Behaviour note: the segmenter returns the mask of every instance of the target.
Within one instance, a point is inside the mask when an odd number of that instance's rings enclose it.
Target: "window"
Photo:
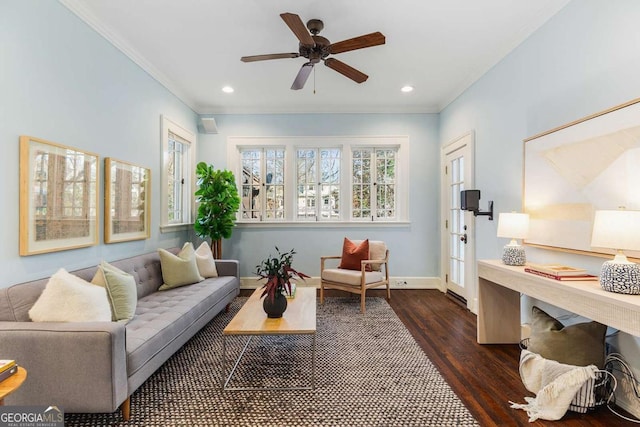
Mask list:
[[[408,137],[308,137],[291,138],[229,137],[228,142],[228,164],[235,174],[242,193],[242,205],[238,221],[242,223],[351,223],[392,222],[399,223],[408,221]]]
[[[318,148],[298,148],[296,152],[297,174],[296,178],[297,198],[297,212],[296,216],[298,220],[340,220],[340,210],[341,150],[337,148],[322,149]]]
[[[358,148],[353,150],[352,157],[352,218],[356,219],[385,220],[394,220],[396,216],[396,184],[395,173],[397,153],[397,148]]]
[[[162,117],[162,154],[163,158],[161,198],[162,207],[161,224],[161,229],[170,228],[174,229],[178,226],[192,223],[193,199],[194,166],[195,138],[194,134],[178,125],[166,117]]]
[[[241,150],[242,176],[241,190],[242,194],[241,215],[243,219],[261,220],[264,218],[270,220],[281,220],[285,218],[284,181],[284,150],[280,148],[254,148]]]

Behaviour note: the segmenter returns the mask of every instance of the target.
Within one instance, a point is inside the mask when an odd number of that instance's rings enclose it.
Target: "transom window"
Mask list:
[[[238,219],[239,223],[280,222],[408,222],[408,137],[378,137],[252,138],[230,137],[228,141],[228,164],[235,174],[242,196],[242,204]]]

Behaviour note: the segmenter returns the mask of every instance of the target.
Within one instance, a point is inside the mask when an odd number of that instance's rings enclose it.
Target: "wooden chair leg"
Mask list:
[[[320,303],[321,305],[324,304],[324,286],[321,278],[320,291]]]
[[[387,299],[389,300],[391,299],[390,286],[389,282],[387,280],[387,286],[386,284],[387,290]]]
[[[130,419],[130,401],[131,397],[129,395],[126,400],[121,404],[122,416],[124,421],[129,421]]]
[[[365,298],[366,290],[362,290],[361,295],[361,313],[364,314],[366,310],[365,305]]]

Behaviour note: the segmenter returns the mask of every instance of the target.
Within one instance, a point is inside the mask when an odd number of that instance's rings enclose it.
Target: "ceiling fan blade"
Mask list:
[[[380,45],[385,44],[385,36],[379,32],[376,32],[334,43],[330,45],[330,52],[334,54]]]
[[[280,16],[303,45],[313,47],[315,44],[314,40],[299,16],[297,14],[287,13],[281,13]]]
[[[291,87],[292,90],[298,90],[303,88],[313,68],[314,63],[308,62],[302,66],[297,75]]]
[[[329,58],[324,61],[326,66],[336,71],[358,83],[362,83],[368,79],[367,75],[337,59],[333,58]]]
[[[245,56],[241,57],[241,62],[253,62],[258,61],[275,59],[292,58],[296,58],[300,56],[299,53],[280,53],[278,54],[267,54],[261,55]]]

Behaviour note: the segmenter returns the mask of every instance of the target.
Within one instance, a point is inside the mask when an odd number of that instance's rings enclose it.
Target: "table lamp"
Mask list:
[[[640,250],[640,211],[620,209],[622,210],[601,210],[595,212],[591,244],[592,247],[606,248],[616,250],[616,254],[613,260],[606,261],[602,266],[600,278],[600,286],[607,291],[625,294],[640,294],[640,266],[628,260],[622,250]]]
[[[511,239],[510,243],[504,246],[503,251],[502,260],[504,264],[514,266],[525,266],[526,258],[524,247],[518,244],[516,239],[523,239],[527,237],[529,226],[529,214],[512,212],[510,213],[499,213],[497,236]]]

